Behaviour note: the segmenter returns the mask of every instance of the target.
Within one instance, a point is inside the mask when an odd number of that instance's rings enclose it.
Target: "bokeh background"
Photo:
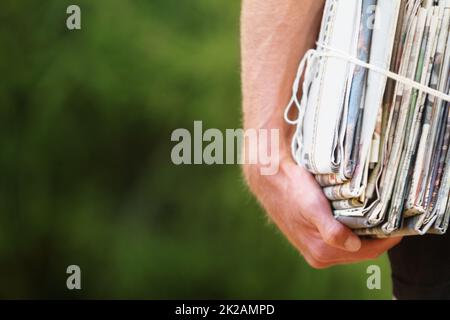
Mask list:
[[[0,21],[0,298],[203,298],[300,299],[391,298],[390,272],[386,256],[376,262],[383,270],[382,290],[369,291],[366,287],[366,263],[317,271],[310,268],[269,221],[245,186],[238,166],[176,166],[171,163],[171,132],[178,127],[193,130],[193,120],[203,120],[205,128],[240,128],[239,0],[46,0],[2,0]],[[82,291],[66,290],[66,267],[73,263],[82,268]],[[82,31],[66,30],[66,7],[77,3],[82,9]]]

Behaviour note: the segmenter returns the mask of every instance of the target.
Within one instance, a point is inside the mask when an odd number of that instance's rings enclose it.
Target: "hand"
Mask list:
[[[284,160],[277,175],[271,176],[261,176],[257,166],[244,166],[244,172],[251,189],[268,213],[285,235],[300,252],[311,266],[318,269],[326,268],[338,264],[346,264],[375,259],[400,242],[402,238],[376,239],[361,239],[348,228],[339,222],[333,217],[329,203],[313,176],[304,169],[289,160]]]
[[[241,30],[243,102],[244,129],[280,129],[280,154],[284,155],[280,161],[280,169],[275,176],[260,176],[260,165],[244,165],[244,172],[251,189],[274,221],[286,236],[303,255],[309,264],[316,268],[323,268],[338,264],[352,263],[375,258],[398,243],[401,239],[371,240],[361,240],[349,229],[333,218],[330,206],[320,187],[310,173],[296,165],[290,158],[290,144],[293,134],[292,130],[282,119],[284,109],[292,94],[291,88],[296,74],[299,60],[309,48],[313,48],[319,32],[325,0],[309,0],[268,0],[264,1],[254,0],[245,0],[243,4]],[[271,148],[270,143],[265,148]]]

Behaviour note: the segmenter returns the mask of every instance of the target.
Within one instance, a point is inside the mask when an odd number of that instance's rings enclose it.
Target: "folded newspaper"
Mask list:
[[[450,0],[429,1],[425,0],[326,0],[321,29],[316,49],[308,51],[300,65],[293,89],[292,99],[286,111],[286,121],[297,126],[292,145],[293,156],[298,163],[314,174],[331,204],[336,218],[353,229],[356,234],[383,237],[403,235],[443,234],[447,231],[450,215],[450,114],[449,110],[450,68]],[[292,120],[291,108],[298,107],[298,119]]]

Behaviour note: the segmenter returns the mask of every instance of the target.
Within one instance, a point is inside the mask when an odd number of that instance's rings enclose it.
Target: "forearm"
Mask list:
[[[283,118],[284,108],[290,99],[292,83],[294,79],[299,61],[306,51],[313,46],[316,39],[322,15],[324,0],[243,0],[241,23],[242,76],[244,129],[280,129],[280,159],[290,160],[290,143],[293,128],[285,124]],[[246,166],[244,170],[248,178],[248,171],[254,169],[252,166]]]
[[[289,240],[302,254],[312,267],[322,268],[338,264],[358,262],[376,257],[398,243],[399,239],[373,240],[361,240],[348,228],[338,222],[333,216],[329,203],[315,179],[309,172],[294,163],[290,155],[290,143],[293,128],[285,124],[283,117],[284,113],[283,109],[290,100],[292,86],[299,61],[308,49],[314,46],[321,20],[324,0],[244,0],[242,18],[242,74],[244,121],[244,129],[280,129],[279,150],[274,150],[268,142],[261,148],[270,148],[271,152],[279,152],[280,164],[278,174],[267,176],[260,175],[258,164],[244,166],[244,173],[253,192],[273,220]]]

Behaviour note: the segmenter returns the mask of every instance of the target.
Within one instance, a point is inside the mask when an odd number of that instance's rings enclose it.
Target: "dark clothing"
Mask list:
[[[450,232],[443,236],[428,235],[423,237],[405,237],[400,244],[389,252],[389,257],[391,261],[394,295],[398,299],[450,299]]]

